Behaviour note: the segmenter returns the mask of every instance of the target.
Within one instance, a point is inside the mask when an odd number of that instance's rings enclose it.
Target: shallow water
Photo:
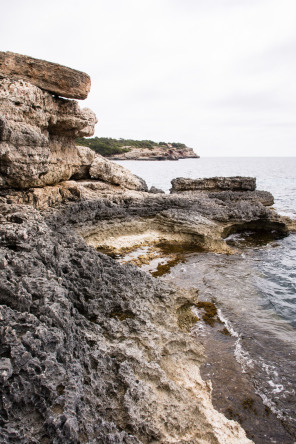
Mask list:
[[[213,401],[223,412],[240,420],[246,428],[253,429],[255,442],[296,443],[296,240],[296,234],[291,235],[286,238],[269,242],[253,242],[251,232],[246,234],[230,236],[228,241],[240,249],[240,253],[233,256],[204,253],[187,255],[185,263],[176,264],[165,277],[183,287],[197,287],[201,300],[213,301],[219,309],[220,316],[225,322],[232,335],[230,339],[216,332],[211,335],[203,335],[202,329],[196,332],[204,342],[208,355],[208,368],[204,368],[204,376],[212,379],[214,388]],[[296,158],[204,158],[202,159],[188,159],[175,162],[143,162],[129,161],[120,163],[146,180],[149,186],[153,185],[166,191],[170,189],[170,179],[177,177],[204,177],[241,175],[257,177],[257,188],[271,192],[275,198],[275,207],[279,213],[296,218]],[[271,426],[268,420],[268,409],[259,413],[260,409],[255,397],[256,412],[260,417],[256,418],[250,399],[251,386],[267,406],[278,416],[280,422]],[[237,364],[242,372],[240,380],[236,379],[237,368]],[[225,402],[225,398],[233,398],[230,404]],[[233,356],[236,362],[230,361]],[[250,423],[251,412],[253,417]]]

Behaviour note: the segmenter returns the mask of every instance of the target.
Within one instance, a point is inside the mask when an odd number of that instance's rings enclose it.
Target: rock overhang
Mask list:
[[[75,99],[86,99],[91,87],[91,80],[89,75],[83,72],[55,63],[7,51],[8,52],[0,52],[0,75],[12,78],[18,80],[23,79],[40,88],[59,96]]]

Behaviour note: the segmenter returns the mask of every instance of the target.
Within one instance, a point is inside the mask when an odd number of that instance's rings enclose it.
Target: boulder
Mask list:
[[[90,176],[94,179],[98,179],[112,184],[121,186],[128,189],[135,190],[144,191],[148,191],[148,189],[145,181],[137,176],[133,174],[127,169],[97,154],[93,162],[89,171]]]
[[[235,176],[233,177],[216,177],[200,179],[178,178],[172,180],[171,183],[172,184],[171,193],[175,193],[191,191],[204,191],[213,192],[226,190],[237,191],[254,191],[256,188],[256,178],[248,177]]]
[[[23,55],[18,54],[11,52],[0,52],[0,75],[6,76],[15,79],[21,79],[29,81],[32,84],[42,89],[63,97],[77,99],[86,99],[91,87],[91,81],[89,76],[85,73],[59,64],[37,59]]]

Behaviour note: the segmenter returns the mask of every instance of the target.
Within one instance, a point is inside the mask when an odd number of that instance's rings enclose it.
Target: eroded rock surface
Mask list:
[[[235,176],[233,177],[217,177],[202,179],[177,178],[172,180],[172,184],[171,193],[183,192],[188,191],[223,191],[227,190],[236,191],[254,191],[256,187],[256,178],[248,177]]]
[[[0,76],[0,372],[2,401],[0,405],[0,441],[4,443],[51,443],[56,444],[93,443],[250,443],[241,427],[213,410],[210,397],[210,385],[201,380],[199,369],[203,356],[202,346],[182,327],[179,317],[185,307],[196,302],[197,292],[179,290],[155,279],[131,265],[123,266],[95,249],[104,246],[111,248],[143,242],[192,243],[212,251],[231,252],[223,238],[230,233],[248,228],[273,230],[282,235],[287,234],[287,224],[268,207],[272,198],[266,193],[254,190],[253,179],[237,178],[237,184],[220,178],[214,183],[204,180],[202,191],[180,188],[175,194],[148,193],[144,181],[85,148],[75,146],[75,137],[92,135],[97,117],[89,110],[80,110],[77,102],[58,98],[28,82],[24,68],[24,80]]]
[[[58,64],[11,52],[0,52],[0,75],[19,80],[19,79],[26,80],[32,84],[42,89],[63,97],[77,99],[86,99],[91,87],[91,80],[88,74]]]
[[[66,226],[52,223],[31,207],[1,204],[0,261],[0,369],[2,400],[1,407],[0,441],[4,443],[35,443],[48,442],[56,444],[91,443],[143,443],[147,442],[172,443],[250,443],[238,424],[213,410],[210,399],[210,387],[200,379],[199,365],[203,358],[201,346],[187,333],[180,329],[178,318],[180,307],[196,299],[196,294],[174,289],[131,266],[122,267],[113,260],[89,247]]]
[[[77,102],[54,97],[49,93],[23,80],[12,80],[8,78],[0,78],[0,188],[7,188],[12,187],[17,188],[40,187],[47,185],[51,185],[70,178],[80,165],[80,160],[75,142],[75,138],[80,135],[89,136],[93,135],[96,117],[92,111],[86,108],[81,110]]]
[[[75,140],[79,135],[90,136],[94,133],[94,127],[97,120],[95,114],[87,108],[81,110],[77,102],[54,97],[49,93],[38,88],[22,80],[17,81],[6,78],[1,78],[0,84],[0,188],[18,188],[43,187],[47,185],[54,185],[72,177],[76,179],[91,178],[90,168],[92,172],[92,177],[127,188],[143,190],[147,189],[145,182],[123,168],[98,155],[88,148],[76,146]]]

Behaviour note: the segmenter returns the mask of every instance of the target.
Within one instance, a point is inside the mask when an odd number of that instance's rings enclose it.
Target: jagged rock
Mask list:
[[[26,80],[32,84],[42,89],[63,97],[77,99],[86,99],[91,87],[91,81],[89,76],[85,73],[54,63],[10,52],[0,52],[0,75],[19,80]]]
[[[0,256],[5,262],[5,266],[0,266],[0,368],[2,401],[0,405],[0,442],[5,443],[51,443],[58,444],[89,443],[124,443],[131,444],[152,442],[167,443],[250,443],[241,427],[213,409],[211,402],[210,387],[200,377],[199,366],[203,359],[202,347],[192,336],[181,329],[178,322],[178,314],[183,306],[196,301],[196,291],[179,291],[129,265],[123,267],[113,260],[89,247],[77,236],[68,223],[64,226],[49,221],[33,208],[16,205],[0,205],[1,224],[0,235]]]
[[[248,177],[243,177],[237,176],[235,177],[217,177],[201,179],[177,178],[172,180],[171,183],[172,184],[171,193],[175,193],[187,191],[208,191],[212,192],[225,190],[238,191],[254,191],[256,187],[256,178]]]
[[[148,191],[147,185],[144,180],[138,177],[133,174],[127,169],[115,163],[110,161],[97,154],[94,160],[89,171],[90,176],[94,179],[98,179],[115,185],[119,185],[129,189],[143,191]]]
[[[81,161],[74,139],[79,136],[89,136],[93,135],[96,117],[92,111],[86,108],[81,110],[77,102],[54,97],[49,93],[23,80],[13,80],[6,78],[0,78],[0,188],[13,187],[17,188],[40,187],[47,185],[51,185],[70,178],[79,168]]]

